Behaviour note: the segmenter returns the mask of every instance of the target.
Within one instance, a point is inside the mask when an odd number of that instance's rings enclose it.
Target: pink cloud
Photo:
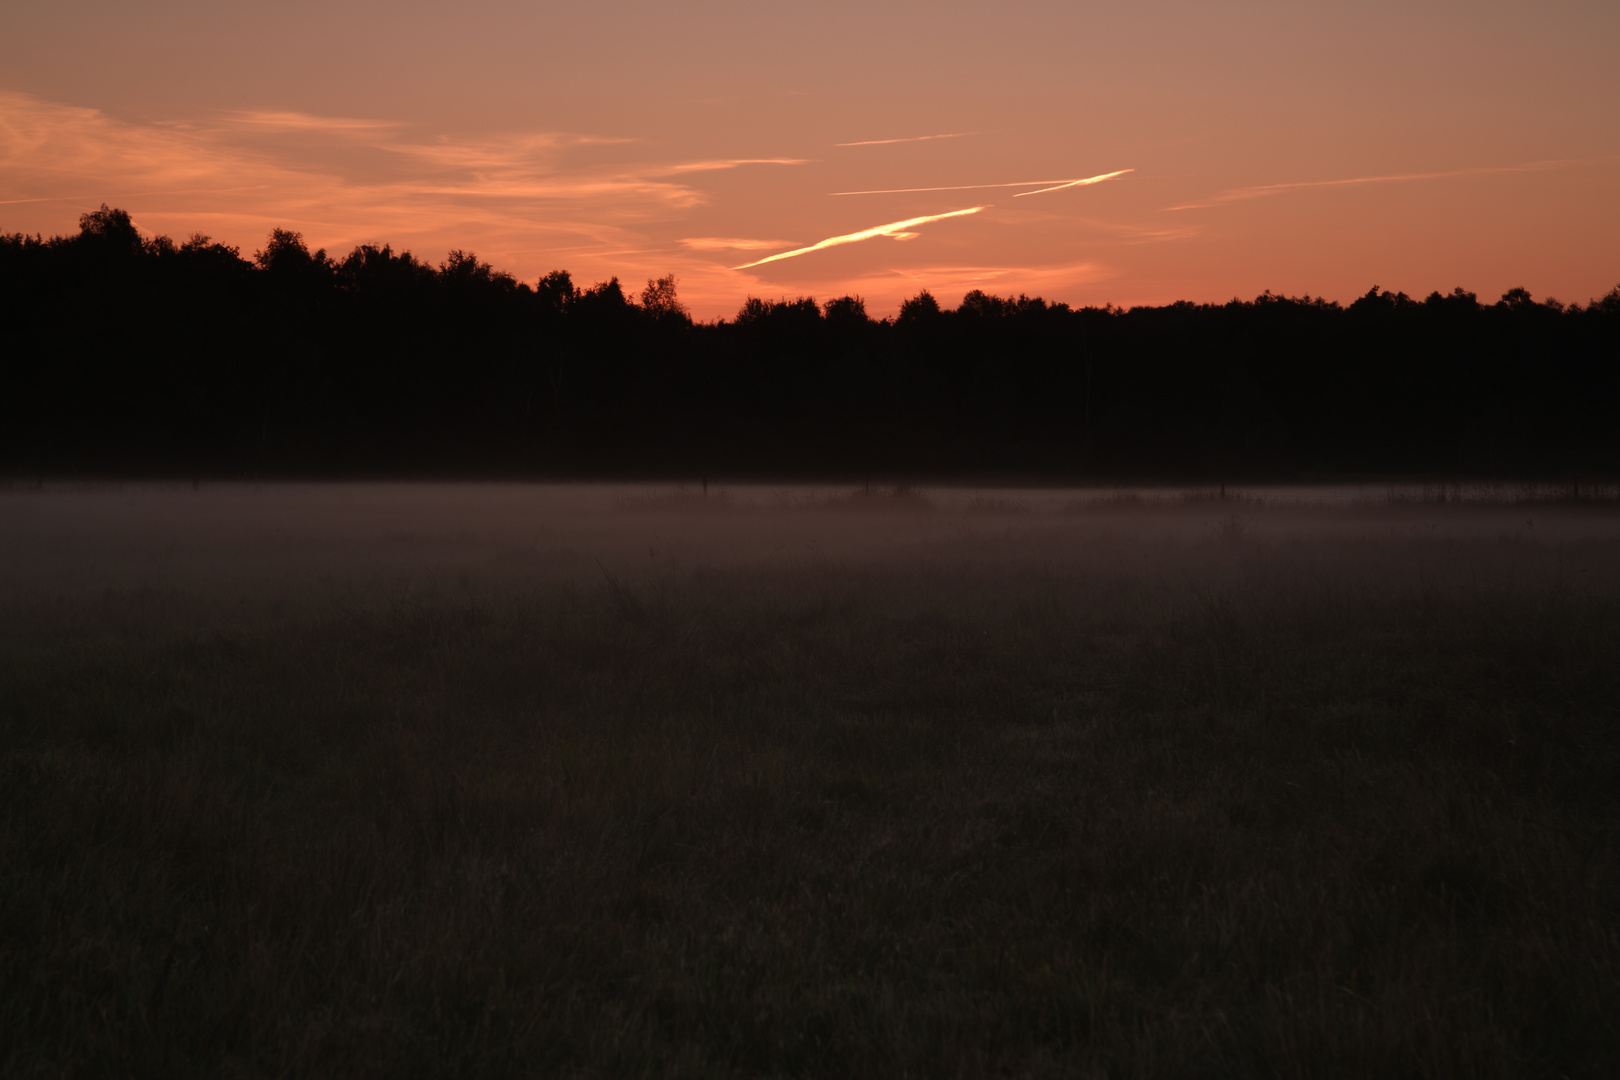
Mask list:
[[[298,229],[314,245],[340,251],[360,242],[389,242],[431,258],[451,248],[468,249],[526,278],[566,265],[585,281],[612,274],[657,276],[672,269],[694,283],[711,279],[731,290],[740,285],[696,255],[703,245],[656,242],[646,228],[705,204],[709,193],[680,178],[756,164],[794,165],[801,159],[747,158],[612,165],[564,163],[564,153],[625,140],[573,133],[525,132],[458,139],[413,137],[403,124],[270,111],[224,113],[183,122],[140,123],[23,94],[2,93],[0,111],[0,229],[51,232],[71,231],[78,214],[105,202],[126,207],[143,230],[179,235],[201,230],[251,252],[274,226]],[[308,138],[321,140],[313,153]]]

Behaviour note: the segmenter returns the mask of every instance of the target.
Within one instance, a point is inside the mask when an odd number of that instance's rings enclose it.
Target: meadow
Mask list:
[[[202,485],[0,489],[0,1075],[94,1077],[1605,1076],[1620,1064],[1620,505],[1514,490],[1083,492],[457,485]]]

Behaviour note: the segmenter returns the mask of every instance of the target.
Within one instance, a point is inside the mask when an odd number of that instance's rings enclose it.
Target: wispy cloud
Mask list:
[[[837,147],[854,147],[928,141],[957,138],[978,134],[978,132],[962,132],[898,138],[857,141],[832,144]]]
[[[92,192],[0,200],[0,205],[18,205],[55,202],[60,203],[80,204],[109,197],[128,198],[163,197],[181,195],[212,195],[224,193],[262,190],[263,185],[244,185],[233,188],[221,188],[217,187],[151,191]]]
[[[701,251],[736,250],[750,251],[755,250],[767,250],[780,247],[789,242],[774,240],[716,237],[692,237],[680,239],[680,243],[689,249]]]
[[[559,133],[520,133],[492,137],[414,141],[401,138],[364,144],[429,165],[472,173],[503,172],[513,170],[555,172],[554,163],[562,150],[577,143],[573,137]]]
[[[219,111],[154,122],[132,122],[92,109],[0,90],[0,231],[70,232],[79,213],[105,202],[128,209],[142,232],[183,236],[198,230],[252,252],[273,226],[302,231],[311,245],[341,253],[356,244],[387,242],[433,260],[458,247],[525,277],[564,267],[583,280],[680,275],[687,302],[701,309],[707,296],[729,302],[752,286],[748,276],[723,266],[726,256],[752,258],[797,245],[779,237],[726,237],[736,227],[722,213],[700,226],[684,219],[713,200],[704,182],[726,169],[791,166],[802,159],[747,156],[630,161],[604,159],[597,146],[635,141],[571,132],[512,132],[443,138],[402,123],[274,111]],[[718,234],[681,240],[682,231]]]
[[[1019,197],[1067,188],[1096,184],[1134,171],[1134,169],[1125,169],[1090,177],[1071,179],[926,187],[919,187],[899,189],[882,189],[834,192],[829,195],[840,196],[973,190],[1020,187],[1039,187],[1038,191],[1023,192],[1013,197]]]
[[[833,247],[880,237],[888,237],[901,240],[914,238],[917,234],[908,230],[918,226],[946,219],[979,213],[988,206],[978,206],[934,215],[921,216],[877,226],[851,233],[825,239],[814,244],[737,266],[731,269],[741,270],[803,255]]]
[[[749,158],[747,159],[724,159],[682,163],[667,167],[667,172],[673,174],[692,172],[725,170],[747,165],[765,164],[770,165],[794,165],[805,164],[810,159],[776,158]]]
[[[1617,154],[1606,158],[1554,159],[1508,166],[1490,166],[1427,172],[1376,175],[1325,180],[1292,182],[1251,186],[1225,190],[1211,197],[1208,201],[1165,207],[1165,211],[1200,209],[1231,202],[1244,201],[1304,190],[1438,179],[1482,175],[1546,171],[1613,159]]]
[[[998,250],[974,256],[1003,266],[907,269],[929,258],[929,246],[889,247],[879,267],[852,278],[839,259],[798,259],[801,254],[881,236],[901,238],[935,222],[988,209],[977,206],[893,222],[806,246],[781,237],[814,235],[815,225],[801,214],[766,225],[744,224],[766,199],[779,212],[767,186],[722,200],[710,194],[725,169],[769,168],[772,180],[799,158],[750,157],[748,144],[663,157],[640,153],[638,141],[580,132],[513,131],[444,137],[409,124],[271,110],[206,112],[148,123],[23,94],[0,92],[0,232],[71,232],[78,214],[103,202],[128,209],[143,232],[183,236],[199,230],[251,253],[273,226],[303,231],[310,245],[341,253],[356,244],[387,242],[436,262],[450,247],[468,250],[525,278],[564,267],[582,281],[679,275],[684,301],[707,317],[734,310],[737,298],[761,287],[762,275],[789,276],[820,293],[863,292],[874,305],[894,303],[922,287],[1068,291],[1093,271],[1015,265],[1027,257]],[[736,257],[754,261],[741,270],[728,264]],[[1073,182],[1011,185],[1016,190]]]
[[[1107,276],[1109,270],[1093,260],[1050,265],[931,265],[883,271],[881,275],[871,275],[866,280],[876,281],[882,278],[911,282],[921,286],[948,291],[953,287],[966,289],[989,286],[1023,288],[1055,281],[1095,280]]]
[[[744,157],[695,161],[589,164],[564,156],[585,146],[629,140],[566,132],[519,132],[453,139],[414,136],[402,123],[271,110],[223,111],[177,121],[138,123],[24,94],[0,92],[0,205],[17,208],[7,214],[11,227],[47,228],[64,217],[60,209],[27,210],[33,204],[90,208],[105,200],[145,200],[128,207],[153,228],[203,229],[249,241],[274,225],[305,230],[313,243],[340,245],[385,237],[397,243],[426,242],[455,230],[461,244],[477,243],[495,250],[530,248],[544,237],[570,237],[617,250],[638,245],[624,229],[705,204],[709,194],[693,184],[701,173],[755,164],[794,165],[801,159]]]
[[[1204,235],[1206,226],[1190,218],[1168,219],[1156,216],[1142,219],[1061,215],[1029,215],[1008,219],[1008,228],[1030,232],[1049,232],[1057,222],[1061,222],[1071,243],[1111,248],[1182,241]]]
[[[306,132],[347,134],[382,133],[402,127],[399,123],[357,118],[326,117],[291,111],[241,110],[227,110],[222,115],[222,123],[265,132]]]

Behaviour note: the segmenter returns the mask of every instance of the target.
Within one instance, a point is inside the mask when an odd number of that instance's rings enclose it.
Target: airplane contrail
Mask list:
[[[1338,179],[1281,183],[1230,189],[1211,196],[1209,202],[1166,207],[1166,211],[1208,208],[1214,204],[1255,199],[1300,190],[1493,174],[1541,171],[1613,159],[1619,155],[1595,158],[1553,159],[1515,165],[1475,167],[1442,171],[1367,176]]]
[[[1124,169],[1096,176],[1058,183],[1053,186],[1033,191],[1022,192],[1014,195],[1015,198],[1075,187],[1093,185],[1133,171],[1135,169]]]
[[[871,140],[833,144],[836,147],[848,147],[891,144],[921,141],[927,141],[960,137],[976,134],[978,132],[967,132],[965,133],[953,133],[901,138]]]
[[[950,218],[975,214],[989,207],[977,206],[970,208],[934,215],[922,216],[877,226],[851,233],[825,239],[812,245],[771,256],[731,268],[739,270],[798,256],[824,249],[883,236],[899,239],[910,239],[917,234],[905,231],[913,227]]]
[[[1135,171],[1132,169],[1124,169],[1091,177],[1066,180],[1051,180],[1005,183],[897,189],[882,189],[828,193],[835,196],[968,190],[995,188],[1026,187],[1037,185],[1052,185],[1036,191],[1026,192],[1013,196],[1018,197],[1071,187],[1095,184]]]
[[[1226,202],[1253,199],[1296,190],[1455,177],[1469,175],[1536,170],[1550,166],[1538,163],[1530,166],[1489,167],[1422,173],[1383,175],[1329,180],[1296,182],[1261,185],[1224,191],[1213,197],[1217,201]]]

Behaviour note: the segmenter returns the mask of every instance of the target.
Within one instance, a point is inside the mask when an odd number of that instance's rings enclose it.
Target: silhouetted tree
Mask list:
[[[858,296],[845,296],[827,302],[824,307],[825,317],[829,323],[844,326],[864,326],[869,320],[863,299]]]
[[[570,305],[571,313],[580,319],[601,324],[608,323],[622,323],[631,313],[632,305],[624,293],[618,278],[614,276],[608,282],[600,282],[578,293]]]
[[[736,324],[745,326],[762,322],[769,314],[771,310],[770,303],[760,298],[751,296],[746,298],[735,318]]]
[[[1620,388],[1620,287],[1586,305],[1539,301],[1517,288],[1488,306],[1461,288],[1419,300],[1374,288],[1348,305],[1271,293],[1230,303],[1072,309],[1040,298],[971,291],[951,310],[925,291],[904,302],[895,321],[872,321],[860,297],[747,299],[732,322],[693,324],[671,276],[651,279],[633,303],[615,277],[582,290],[561,270],[527,285],[458,249],[436,267],[385,246],[362,245],[335,260],[290,230],[274,230],[251,260],[206,236],[143,239],[127,212],[101,206],[68,238],[0,234],[0,310],[9,334],[0,358],[0,468],[28,471],[331,474],[748,472],[771,475],[998,472],[1071,477],[1276,477],[1339,472],[1427,472],[1574,476],[1620,472],[1620,428],[1609,415]]]
[[[677,281],[673,274],[655,279],[649,279],[641,295],[641,306],[645,312],[658,319],[679,321],[690,322],[686,307],[677,299]]]
[[[940,314],[940,307],[934,296],[925,289],[914,297],[902,302],[898,315],[898,320],[903,323],[918,323],[937,318]]]
[[[542,309],[549,313],[560,316],[567,310],[579,294],[568,272],[559,270],[551,272],[540,279],[536,287],[536,294]]]
[[[301,233],[277,228],[272,231],[264,249],[254,254],[254,261],[257,266],[271,275],[279,275],[289,279],[306,276],[313,270],[324,269],[329,263],[324,248],[311,255]]]
[[[140,255],[146,247],[128,212],[120,209],[110,209],[104,202],[98,210],[82,214],[79,220],[80,233],[78,238],[80,245],[103,256],[132,257]]]

